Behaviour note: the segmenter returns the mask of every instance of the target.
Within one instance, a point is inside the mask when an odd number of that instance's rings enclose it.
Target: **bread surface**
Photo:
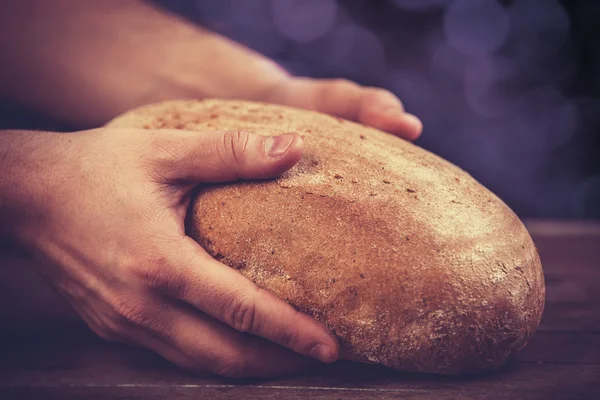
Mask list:
[[[319,113],[280,106],[241,101],[209,100],[203,101],[173,101],[139,108],[113,120],[108,126],[154,129],[177,128],[192,130],[248,130],[267,135],[295,132],[305,137],[305,152],[300,162],[280,178],[267,181],[248,181],[203,187],[194,200],[189,232],[210,254],[304,312],[321,321],[337,335],[342,345],[343,359],[380,364],[406,371],[446,374],[476,373],[500,367],[508,357],[523,347],[540,323],[546,291],[539,256],[530,236],[518,217],[497,197],[462,170],[428,151],[381,131]]]

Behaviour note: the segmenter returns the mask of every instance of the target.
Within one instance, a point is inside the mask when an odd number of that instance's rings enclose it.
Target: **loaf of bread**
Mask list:
[[[497,197],[462,170],[428,151],[384,132],[324,114],[280,106],[240,101],[209,100],[167,102],[134,110],[109,123],[112,127],[177,128],[192,130],[248,130],[267,135],[295,132],[305,137],[305,152],[300,162],[280,178],[266,181],[247,181],[203,187],[194,201],[189,233],[213,256],[260,285],[326,325],[341,340],[342,358],[367,363],[377,363],[405,371],[445,374],[475,373],[497,368],[527,343],[540,321],[544,305],[545,287],[539,256],[530,236],[518,217]]]

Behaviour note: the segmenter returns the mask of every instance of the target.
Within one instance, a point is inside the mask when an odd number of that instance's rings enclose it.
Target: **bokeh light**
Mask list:
[[[551,148],[559,146],[567,142],[575,133],[578,118],[577,111],[575,104],[553,87],[549,86],[543,86],[534,88],[522,94],[516,101],[511,111],[514,115],[512,118],[517,122],[519,131],[524,135],[532,135],[533,132],[537,137],[539,146],[547,145]]]
[[[246,26],[259,29],[263,28],[274,28],[273,19],[271,15],[271,10],[269,6],[269,2],[264,0],[258,1],[246,1],[244,2],[236,1],[230,9],[229,16],[229,24],[236,26]]]
[[[442,105],[439,96],[432,82],[423,75],[418,72],[409,72],[397,70],[390,74],[388,87],[402,99],[409,111],[421,116],[421,118],[434,117],[440,114]]]
[[[584,1],[569,7],[579,24],[580,33],[573,31],[566,0],[188,0],[154,0],[187,16],[198,23],[243,43],[276,60],[292,73],[322,78],[348,78],[367,85],[383,86],[397,94],[410,112],[417,114],[424,121],[424,133],[418,144],[457,164],[495,192],[520,214],[531,216],[582,216],[599,214],[592,210],[595,201],[600,209],[600,179],[589,170],[599,156],[589,151],[597,141],[600,118],[600,28],[600,1]],[[579,64],[581,50],[585,51],[587,64]],[[574,46],[573,34],[578,34],[578,43],[583,49]],[[580,86],[582,72],[587,86]]]
[[[385,71],[386,62],[384,49],[380,40],[373,32],[355,24],[347,24],[337,26],[314,44],[303,49],[306,57],[314,61],[314,56],[318,57],[318,63],[323,70],[330,74],[337,73],[350,78],[363,77],[367,79],[373,79],[382,75]]]
[[[459,78],[463,76],[469,61],[469,57],[462,53],[454,47],[444,42],[445,43],[440,43],[431,56],[431,67],[433,68],[434,74],[448,74],[454,77]]]
[[[531,60],[543,60],[547,57],[555,55],[566,42],[569,32],[569,18],[565,10],[557,0],[515,0],[509,10],[515,47],[519,52],[521,57]]]
[[[215,21],[224,20],[230,13],[232,8],[231,4],[231,0],[221,0],[219,1],[194,1],[194,6],[196,14],[204,21],[210,21],[214,23]],[[163,4],[165,7],[174,6],[170,2],[164,1]],[[185,9],[180,0],[178,9]]]
[[[297,42],[306,43],[314,40],[325,34],[333,25],[335,21],[337,9],[337,2],[334,0],[271,0],[270,4],[274,23],[282,35]]]
[[[470,61],[465,69],[464,76],[464,91],[466,100],[472,110],[485,117],[502,117],[507,111],[508,105],[512,102],[511,93],[506,89],[509,84],[518,74],[518,68],[512,60],[500,57],[482,57]]]
[[[511,38],[512,44],[510,49],[516,59],[520,62],[525,74],[529,74],[532,79],[541,79],[562,84],[566,84],[573,79],[577,66],[570,43],[569,36],[570,21],[566,11],[557,0],[516,0],[509,8],[512,26]],[[545,12],[540,12],[541,8]]]
[[[574,205],[578,208],[578,214],[587,216],[596,219],[600,219],[600,209],[598,206],[598,202],[600,199],[600,176],[592,176],[579,184],[578,191],[572,191],[578,195],[574,198],[577,200]]]
[[[429,11],[446,5],[455,0],[390,0],[392,3],[400,8],[411,11]]]
[[[497,1],[493,0],[456,0],[450,4],[444,17],[444,28],[448,42],[453,46],[466,54],[476,56],[493,52],[499,48],[507,39],[510,27],[509,15]]]

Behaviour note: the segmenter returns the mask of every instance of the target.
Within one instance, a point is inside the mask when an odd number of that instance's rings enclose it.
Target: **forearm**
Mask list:
[[[216,34],[206,31],[141,1],[125,0],[84,1],[78,0],[22,0],[18,1],[0,0],[2,5],[0,16],[0,55],[3,60],[0,78],[0,93],[5,99],[26,105],[78,126],[97,126],[120,113],[142,104],[174,98],[235,97],[250,99],[262,98],[264,93],[286,77],[285,73],[268,59]]]
[[[33,210],[40,209],[34,205],[45,203],[48,199],[45,194],[48,187],[52,185],[57,175],[61,171],[52,170],[54,162],[61,155],[57,153],[58,144],[64,140],[64,134],[51,132],[13,131],[0,131],[0,243],[5,249],[12,250],[16,246],[21,247],[25,245],[25,238],[19,228],[32,220],[42,221],[44,215],[36,215]]]

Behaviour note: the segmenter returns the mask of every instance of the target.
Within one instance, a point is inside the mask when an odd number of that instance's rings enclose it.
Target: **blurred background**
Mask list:
[[[277,61],[293,74],[323,78],[340,77],[389,89],[400,97],[408,110],[424,120],[424,132],[417,144],[462,167],[499,196],[522,217],[577,219],[600,219],[600,0],[147,0],[252,48]],[[62,129],[53,121],[36,121],[27,113],[9,108],[6,113],[23,128]]]
[[[593,0],[260,0],[158,0],[155,2],[201,25],[221,33],[276,60],[294,74],[318,77],[343,77],[365,84],[387,88],[399,96],[408,110],[424,120],[424,133],[418,144],[461,166],[502,198],[522,217],[541,217],[589,219],[600,219],[600,1]]]

